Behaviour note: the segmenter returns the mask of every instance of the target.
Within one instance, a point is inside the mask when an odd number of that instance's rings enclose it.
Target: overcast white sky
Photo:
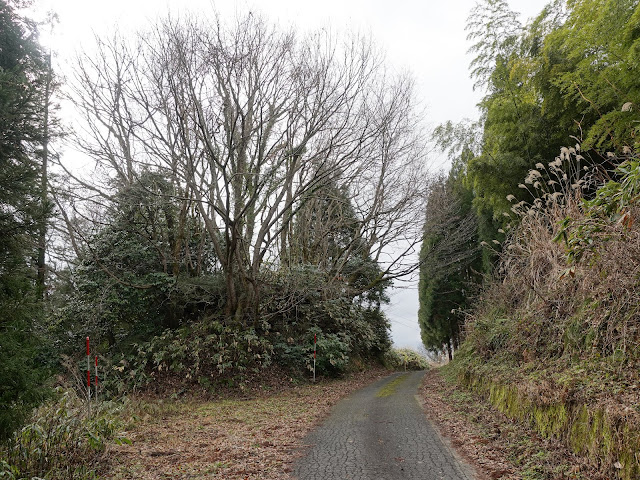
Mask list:
[[[59,24],[50,43],[57,55],[58,71],[64,71],[64,63],[77,49],[90,44],[94,35],[112,32],[116,23],[120,31],[136,30],[167,12],[212,12],[215,7],[223,16],[232,16],[250,11],[261,13],[270,20],[285,26],[293,25],[300,29],[314,29],[329,26],[337,30],[354,30],[370,34],[377,45],[386,52],[388,65],[400,71],[410,71],[415,76],[419,96],[425,107],[427,125],[435,126],[448,120],[457,121],[478,116],[476,107],[482,92],[474,92],[468,74],[469,57],[466,53],[470,45],[466,39],[465,22],[477,0],[323,0],[319,1],[291,0],[185,0],[172,2],[167,0],[113,0],[98,2],[83,0],[35,0],[35,7],[39,13],[51,10],[58,14]],[[386,309],[392,324],[392,337],[397,346],[416,348],[421,341],[417,321],[418,298],[415,284],[393,292],[391,304]],[[513,9],[520,12],[523,21],[537,14],[547,2],[546,0],[508,0]],[[433,161],[434,168],[440,168],[447,162],[436,157]]]

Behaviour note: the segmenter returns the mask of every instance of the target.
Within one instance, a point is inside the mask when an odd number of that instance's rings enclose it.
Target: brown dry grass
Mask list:
[[[467,325],[467,336],[478,354],[487,362],[499,356],[502,363],[507,356],[525,372],[538,372],[547,368],[547,374],[539,375],[541,388],[563,397],[580,396],[577,400],[593,399],[594,395],[608,397],[613,393],[619,398],[629,394],[631,403],[637,402],[640,389],[640,249],[640,222],[631,222],[629,227],[616,222],[609,223],[594,239],[594,246],[576,264],[569,264],[564,244],[554,240],[560,229],[561,222],[568,217],[580,220],[584,215],[577,195],[563,205],[555,205],[533,215],[525,215],[519,228],[511,235],[501,259],[499,277],[483,292]],[[495,325],[495,318],[505,318],[503,337],[491,332]],[[632,218],[640,218],[640,207],[636,206],[627,213]],[[554,384],[554,375],[561,385]]]
[[[616,432],[613,449],[593,460],[600,463],[600,472],[611,472],[623,447],[631,444],[640,428],[640,273],[640,223],[633,220],[640,218],[640,204],[637,200],[616,217],[589,210],[580,200],[580,190],[566,191],[559,201],[520,207],[521,223],[506,242],[498,276],[482,294],[467,326],[467,341],[457,360],[459,376],[471,371],[476,378],[489,378],[494,383],[513,386],[536,405],[586,405],[591,412],[602,411]],[[581,239],[580,254],[573,263],[564,242],[555,241],[569,217],[568,238]]]
[[[104,457],[108,459],[104,477],[116,479],[252,479],[288,479],[293,461],[300,454],[304,435],[326,416],[336,402],[353,391],[389,373],[385,370],[371,370],[353,375],[347,379],[289,388],[275,395],[267,395],[249,399],[231,399],[208,402],[193,400],[183,402],[147,401],[141,403],[139,409],[144,418],[127,434],[134,444],[112,447]]]

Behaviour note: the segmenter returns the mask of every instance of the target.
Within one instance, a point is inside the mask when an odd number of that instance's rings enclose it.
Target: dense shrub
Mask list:
[[[135,344],[129,352],[113,356],[105,361],[106,372],[102,384],[108,395],[117,395],[138,390],[145,387],[152,381],[156,382],[171,378],[186,384],[198,382],[207,386],[220,381],[238,383],[243,381],[248,375],[272,364],[273,348],[268,336],[260,335],[251,327],[227,326],[215,321],[203,321],[174,330],[168,329],[161,334],[154,336],[148,341]]]
[[[208,388],[219,384],[223,386],[237,386],[247,381],[250,377],[275,364],[295,375],[309,376],[313,367],[313,336],[317,336],[316,374],[322,376],[339,376],[348,369],[353,350],[350,336],[345,333],[326,333],[318,328],[313,328],[300,335],[287,337],[278,332],[257,332],[253,327],[225,326],[218,322],[204,322],[174,330],[166,330],[163,334],[153,337],[150,341],[137,344],[131,353],[116,356],[103,362],[105,372],[102,385],[108,395],[118,395],[144,388],[151,382],[162,382],[170,378],[185,384],[198,383]]]
[[[122,443],[131,443],[119,433],[122,428],[122,414],[127,404],[122,402],[113,402],[93,403],[90,416],[88,412],[86,400],[80,398],[72,391],[58,391],[56,399],[36,409],[31,419],[27,424],[15,433],[8,444],[0,449],[3,460],[0,464],[0,478],[14,479],[23,478],[45,478],[49,480],[95,478],[97,461],[109,442]]]
[[[219,288],[215,275],[207,275],[177,282],[169,291],[175,300],[180,285],[190,285],[189,294],[176,303],[184,306],[177,326],[163,328],[159,313],[167,301],[156,299],[153,288],[137,291],[132,287],[117,285],[102,292],[109,304],[101,306],[109,313],[99,322],[86,320],[96,300],[95,295],[70,300],[60,311],[60,321],[55,325],[56,332],[69,332],[71,323],[75,325],[73,336],[65,341],[82,348],[84,335],[96,339],[97,349],[101,354],[102,385],[106,394],[112,396],[149,388],[164,390],[163,384],[171,389],[198,384],[209,390],[231,386],[242,386],[266,368],[273,365],[293,376],[311,376],[313,361],[313,336],[318,335],[316,374],[323,376],[337,376],[345,372],[354,361],[360,364],[381,360],[390,347],[389,324],[379,305],[387,301],[384,293],[384,284],[357,296],[347,290],[349,286],[344,279],[336,280],[328,273],[311,264],[284,270],[267,269],[263,272],[261,301],[252,315],[229,319],[221,310],[218,300]],[[95,282],[80,269],[83,285]],[[120,294],[121,290],[135,292],[133,296]],[[111,299],[117,304],[118,309],[111,309]],[[147,308],[149,303],[155,304],[154,308]],[[80,370],[77,365],[69,370]]]
[[[327,315],[324,322],[325,328],[307,326],[308,321],[301,317],[300,324],[274,330],[266,322],[259,327],[225,324],[211,319],[187,325],[175,330],[169,329],[147,341],[134,344],[130,350],[101,359],[102,387],[108,396],[119,395],[145,388],[152,382],[161,384],[168,379],[185,384],[198,383],[206,387],[240,385],[265,368],[275,365],[295,375],[310,376],[313,366],[314,333],[317,339],[316,374],[322,376],[339,376],[348,370],[351,361],[356,357],[359,361],[382,360],[389,343],[384,314],[356,308],[347,309],[348,316],[342,317],[339,310]]]
[[[316,371],[318,375],[327,375],[334,376],[339,375],[345,372],[349,364],[349,354],[350,350],[349,343],[349,336],[346,334],[319,334],[317,342],[317,350]]]
[[[390,369],[407,370],[423,370],[429,368],[429,365],[426,358],[414,350],[407,348],[401,348],[399,349],[395,348],[390,350],[385,354],[384,359],[385,366]]]

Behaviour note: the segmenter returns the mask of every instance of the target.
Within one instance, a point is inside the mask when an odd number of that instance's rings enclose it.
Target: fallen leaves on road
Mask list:
[[[353,391],[389,373],[383,369],[355,374],[347,379],[291,388],[275,395],[248,399],[232,399],[209,402],[198,401],[176,402],[144,402],[141,410],[146,413],[144,417],[127,436],[132,440],[132,445],[113,446],[105,456],[108,460],[106,477],[116,479],[233,479],[251,480],[264,479],[277,480],[289,478],[292,463],[300,453],[301,441],[305,434],[324,418],[335,403]]]

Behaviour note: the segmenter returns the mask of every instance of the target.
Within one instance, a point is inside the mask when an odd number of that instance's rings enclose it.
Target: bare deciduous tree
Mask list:
[[[99,41],[97,54],[85,55],[78,59],[73,97],[84,116],[84,131],[79,136],[79,146],[96,161],[108,178],[129,185],[144,170],[159,171],[173,179],[173,196],[182,200],[184,211],[193,207],[204,225],[226,281],[226,315],[239,319],[259,304],[262,269],[288,268],[290,262],[303,260],[295,251],[294,225],[304,225],[303,210],[334,186],[344,194],[340,201],[349,203],[352,214],[325,216],[329,224],[314,227],[325,238],[348,224],[352,235],[334,254],[330,272],[337,279],[356,248],[381,265],[381,274],[362,290],[416,268],[405,256],[420,240],[425,171],[423,144],[410,79],[387,75],[380,57],[368,40],[355,36],[339,42],[324,30],[301,38],[295,31],[282,31],[251,14],[227,28],[219,19],[212,21],[167,19],[132,42],[116,36],[108,41]],[[85,188],[106,199],[111,194],[106,184],[79,178]],[[313,260],[324,269],[328,262],[318,259],[318,251]]]

